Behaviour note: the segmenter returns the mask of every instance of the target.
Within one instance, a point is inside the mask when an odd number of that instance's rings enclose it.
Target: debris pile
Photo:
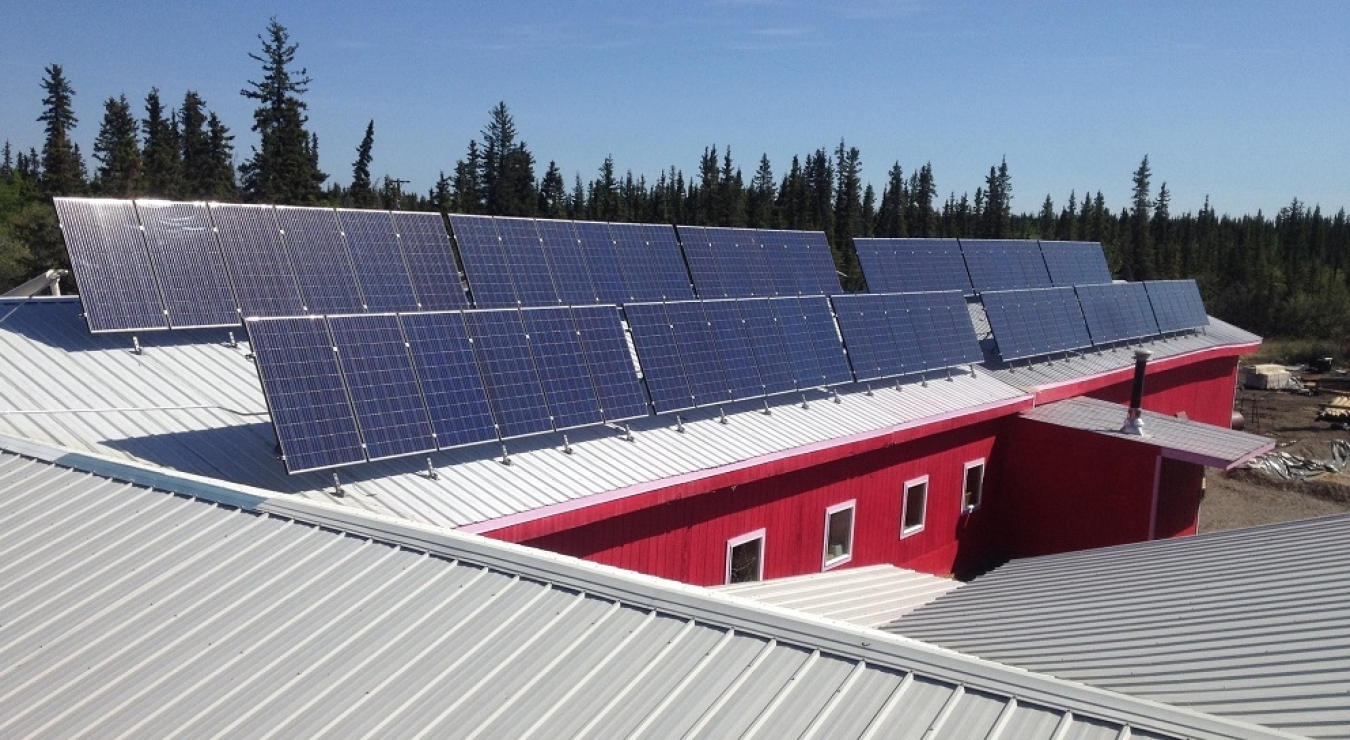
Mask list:
[[[1342,471],[1350,461],[1350,440],[1336,439],[1331,442],[1331,458],[1322,460],[1292,454],[1280,451],[1274,451],[1257,457],[1245,463],[1242,467],[1285,480],[1305,479],[1328,473],[1337,473]]]

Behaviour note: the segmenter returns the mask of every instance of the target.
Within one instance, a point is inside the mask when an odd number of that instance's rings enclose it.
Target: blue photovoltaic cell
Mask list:
[[[637,224],[609,223],[608,227],[618,265],[628,294],[625,300],[634,302],[659,301],[663,299],[662,282],[656,273],[659,266],[651,261],[643,231]]]
[[[831,309],[829,299],[823,296],[806,296],[798,299],[809,339],[814,350],[821,373],[821,382],[826,385],[836,385],[849,382],[853,380]]]
[[[348,251],[335,213],[332,209],[276,206],[277,217],[306,310],[317,313],[356,312],[363,310],[363,302]]]
[[[624,307],[635,347],[652,402],[658,413],[688,409],[694,407],[694,396],[680,356],[684,349],[667,316],[665,305],[660,303],[630,303]]]
[[[600,403],[603,418],[610,422],[649,415],[650,409],[639,381],[623,330],[620,314],[615,306],[598,306],[572,307],[571,312],[579,332],[588,369]]]
[[[232,281],[243,317],[297,315],[304,311],[292,266],[284,246],[273,208],[269,206],[224,204],[212,204],[209,208],[215,225],[224,260]]]
[[[744,320],[736,303],[730,300],[703,301],[703,308],[712,332],[716,349],[722,365],[731,396],[737,400],[761,396],[765,394]]]
[[[1042,254],[1054,286],[1108,283],[1112,280],[1101,244],[1094,242],[1062,241],[1040,241]]]
[[[55,203],[63,236],[66,243],[91,332],[161,329],[168,329],[163,302],[156,284],[133,203],[127,200],[56,198]]]
[[[548,407],[533,360],[519,309],[506,309],[469,312],[465,313],[466,326],[473,341],[489,403],[504,438],[522,436],[551,430]]]
[[[1133,340],[1160,334],[1144,285],[1140,283],[1114,283],[1098,285],[1083,285],[1074,287],[1094,346],[1101,346],[1117,342]]]
[[[599,423],[603,420],[594,385],[589,374],[580,339],[569,309],[565,307],[523,309],[522,315],[531,350],[542,385],[554,429],[562,429]]]
[[[836,296],[832,299],[837,312],[840,328],[856,378],[861,382],[896,376],[911,371],[906,368],[901,345],[896,339],[892,329],[892,319],[888,314],[886,302],[889,294],[851,294]]]
[[[597,301],[602,304],[622,304],[629,301],[629,292],[624,282],[608,225],[602,222],[576,221],[573,225],[596,293]]]
[[[978,363],[983,358],[964,297],[959,291],[898,294],[898,307],[917,344],[920,371],[940,370],[961,364]]]
[[[419,308],[423,310],[451,310],[468,308],[468,304],[442,217],[439,213],[393,212],[392,217],[398,236],[398,241],[414,287]]]
[[[496,440],[498,436],[474,352],[460,311],[400,315],[400,319],[439,448],[444,449]]]
[[[639,232],[642,236],[648,261],[653,271],[653,279],[663,300],[690,300],[695,297],[691,286],[689,274],[682,256],[674,227],[666,224],[638,224]]]
[[[1208,325],[1208,318],[1196,282],[1192,280],[1169,280],[1165,281],[1147,281],[1143,283],[1147,292],[1157,322],[1162,333],[1171,333],[1197,329]]]
[[[893,246],[897,239],[881,238],[853,238],[859,265],[870,293],[896,292],[899,279],[896,274],[897,264],[904,259]]]
[[[823,232],[789,232],[789,246],[793,249],[800,250],[803,256],[799,258],[798,265],[807,272],[799,277],[799,282],[805,286],[810,286],[810,290],[803,290],[802,294],[821,295],[834,295],[842,292],[832,252]]]
[[[745,323],[760,380],[764,387],[764,392],[770,395],[789,392],[796,388],[796,381],[788,355],[782,330],[768,299],[739,299],[735,301]]]
[[[724,375],[721,359],[717,352],[714,338],[700,301],[666,302],[666,315],[672,327],[680,355],[695,403],[700,406],[724,403],[731,400],[729,385]]]
[[[680,240],[697,295],[705,299],[725,297],[727,293],[726,282],[722,274],[721,258],[712,242],[711,235],[712,229],[699,226],[679,226],[678,231]]]
[[[1092,345],[1078,301],[1070,287],[1026,290],[985,292],[981,297],[1001,358],[1006,361],[1042,356],[1084,348]]]
[[[420,308],[399,244],[391,214],[386,211],[336,209],[338,217],[367,311],[414,311]]]
[[[883,239],[855,239],[861,265],[870,291],[875,293],[892,292],[920,292],[957,290],[967,295],[974,292],[959,242],[955,239],[916,238],[912,239],[887,238]]]
[[[592,305],[598,302],[588,266],[572,223],[565,220],[540,219],[536,222],[547,263],[561,302],[567,305]]]
[[[760,235],[771,233],[765,230],[733,229],[733,233],[744,276],[748,283],[748,297],[770,297],[779,295],[777,287],[779,277],[775,274],[782,264],[780,251],[773,251],[772,241],[767,249],[760,241]]]
[[[408,350],[396,314],[365,314],[328,317],[329,326],[368,458],[374,460],[428,452],[436,450],[436,443]]]
[[[494,221],[510,271],[517,298],[523,307],[555,306],[561,303],[552,278],[534,219],[495,217]]]
[[[1030,240],[973,240],[961,239],[960,244],[974,288],[978,292],[1052,287],[1050,278],[1038,243]]]
[[[164,299],[170,325],[175,328],[216,327],[235,326],[241,324],[238,309],[206,204],[141,200],[136,202],[136,209],[143,227],[148,250]]]
[[[797,265],[798,251],[789,250],[787,232],[776,230],[754,230],[753,237],[760,248],[760,256],[769,267],[768,275],[774,285],[770,296],[790,296],[810,293],[799,283],[798,274],[804,274],[810,270],[804,265]],[[800,256],[805,259],[807,253],[802,249]]]
[[[343,381],[326,322],[322,316],[292,318],[256,319],[245,322],[262,385],[287,469],[295,473],[361,462],[366,459],[356,421]]]
[[[511,271],[493,219],[487,216],[474,216],[451,214],[449,218],[455,241],[458,247],[475,307],[486,308],[518,307],[518,300],[511,277]]]
[[[824,373],[817,356],[814,342],[798,297],[782,297],[770,299],[769,303],[778,319],[778,325],[782,332],[786,354],[798,389],[804,389],[823,385]]]
[[[732,298],[753,297],[750,279],[735,229],[725,228],[707,228],[706,234],[711,246],[712,259],[716,264],[718,282],[714,286],[712,294],[705,297],[728,297]]]

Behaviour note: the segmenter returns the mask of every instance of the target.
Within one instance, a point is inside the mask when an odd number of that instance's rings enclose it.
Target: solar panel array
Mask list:
[[[440,215],[277,206],[104,199],[56,198],[56,209],[93,332],[236,326],[242,317],[467,308],[453,253]]]
[[[1069,286],[1085,284],[1109,283],[1112,279],[1101,244],[1094,242],[1068,241],[1040,241],[1040,248],[1053,285],[1058,286]]]
[[[961,239],[960,244],[974,290],[978,292],[1004,290],[1052,287],[1052,282],[1038,243],[1033,240],[973,240]]]
[[[968,295],[985,290],[1008,290],[1111,282],[1111,277],[1101,245],[1093,242],[1011,240],[862,238],[853,240],[871,293],[959,290]]]
[[[294,473],[408,455],[645,415],[648,407],[624,341],[619,313],[615,307],[585,307],[252,318],[245,322],[285,464]]]
[[[678,226],[679,237],[694,285],[700,297],[705,299],[813,295],[833,295],[841,292],[830,249],[822,233],[695,226]]]
[[[1097,285],[1079,285],[1075,289],[1093,344],[1099,347],[1120,342],[1135,340],[1162,334],[1155,318],[1144,283],[1112,283]]]
[[[963,364],[980,362],[982,354],[970,320],[965,300],[960,291],[896,294],[869,293],[834,297],[834,302],[843,339],[857,380],[866,381],[944,369]]]
[[[1208,324],[1208,318],[1196,282],[1192,280],[1169,280],[1165,281],[1144,281],[1144,285],[1161,333],[1167,334],[1201,328]]]
[[[968,295],[974,291],[958,239],[944,239],[856,238],[854,243],[870,292],[885,293],[956,290]]]
[[[1091,346],[1093,342],[1073,288],[1058,287],[1054,288],[1006,291],[989,291],[981,294],[981,299],[997,344],[999,355],[1005,362],[1082,349]]]

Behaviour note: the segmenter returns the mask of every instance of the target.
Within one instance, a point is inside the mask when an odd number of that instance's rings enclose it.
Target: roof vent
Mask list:
[[[1125,423],[1120,430],[1121,433],[1142,437],[1147,437],[1142,418],[1142,400],[1147,363],[1151,356],[1152,352],[1145,349],[1136,349],[1135,354],[1135,370],[1130,405]]]

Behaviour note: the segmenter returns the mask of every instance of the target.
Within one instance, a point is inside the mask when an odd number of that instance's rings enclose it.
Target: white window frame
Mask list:
[[[979,509],[983,502],[983,488],[987,472],[986,459],[981,458],[964,463],[962,478],[961,512],[965,514]],[[975,504],[967,504],[966,487],[970,470],[977,467],[981,468],[979,488]]]
[[[906,481],[903,485],[902,492],[902,506],[900,526],[900,538],[903,539],[922,532],[925,526],[928,507],[927,502],[929,491],[929,476],[926,475]],[[920,485],[923,485],[923,510],[920,522],[916,525],[906,527],[905,523],[908,518],[908,513],[910,490]]]
[[[734,548],[740,545],[760,539],[759,558],[755,581],[763,581],[764,561],[766,557],[766,529],[761,528],[727,540],[725,563],[724,584],[731,584],[732,556]]]
[[[822,571],[828,570],[851,561],[855,546],[856,512],[856,499],[852,499],[826,508],[824,520],[824,530],[822,548]],[[850,509],[848,543],[847,553],[831,558],[829,551],[830,523],[832,515]]]

